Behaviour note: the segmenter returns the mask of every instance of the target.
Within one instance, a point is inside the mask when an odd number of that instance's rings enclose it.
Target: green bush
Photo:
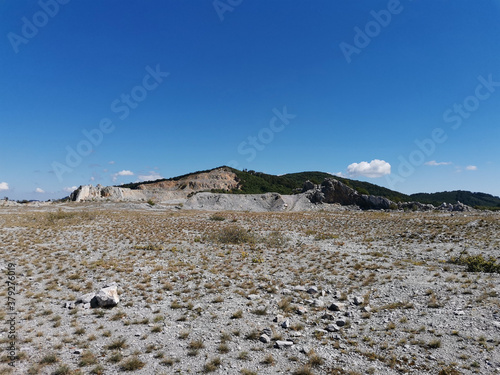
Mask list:
[[[219,232],[217,236],[217,240],[222,243],[228,244],[255,243],[255,237],[245,229],[235,225],[233,225],[228,227],[224,228]]]
[[[209,219],[213,221],[224,221],[226,218],[223,216],[219,214],[213,214]]]
[[[466,252],[462,252],[459,257],[455,257],[450,259],[450,263],[466,266],[468,272],[477,272],[496,273],[500,273],[500,265],[495,258],[490,256],[488,259],[485,259],[482,254],[470,255]]]

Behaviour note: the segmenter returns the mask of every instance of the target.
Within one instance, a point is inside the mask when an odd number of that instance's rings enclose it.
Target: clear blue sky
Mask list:
[[[0,195],[16,199],[37,199],[62,198],[75,186],[88,183],[108,185],[177,175],[227,165],[275,174],[317,170],[364,180],[407,193],[463,189],[500,195],[500,0],[343,1],[249,0],[186,1],[174,0],[135,1],[55,0],[29,1],[0,0]]]

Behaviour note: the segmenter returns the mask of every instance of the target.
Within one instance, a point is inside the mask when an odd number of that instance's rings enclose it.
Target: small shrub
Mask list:
[[[115,352],[113,353],[112,353],[108,360],[113,363],[117,363],[121,361],[123,357],[121,353],[119,352]]]
[[[114,341],[107,346],[107,348],[111,350],[122,349],[126,347],[126,340],[125,338],[121,338]]]
[[[246,351],[242,351],[238,354],[237,359],[242,360],[249,360],[249,353]]]
[[[243,228],[235,225],[233,225],[228,227],[224,228],[218,233],[217,240],[222,243],[231,244],[255,243],[255,239],[253,235]]]
[[[432,348],[433,349],[441,347],[441,340],[439,340],[435,339],[437,340],[433,340],[427,344],[428,348]]]
[[[143,368],[146,364],[140,360],[140,359],[136,357],[132,357],[121,364],[120,369],[123,371],[134,371]]]
[[[320,366],[324,363],[324,359],[313,351],[312,351],[308,354],[309,358],[308,365],[311,367],[318,367]]]
[[[482,254],[470,255],[465,251],[460,254],[460,257],[454,257],[450,259],[450,263],[466,266],[468,272],[475,272],[496,273],[500,273],[500,265],[495,258],[490,256],[488,259],[485,259]]]
[[[261,308],[257,308],[252,310],[251,312],[256,315],[263,316],[263,315],[267,315],[267,307],[263,307]]]
[[[95,375],[103,375],[105,370],[104,366],[100,365],[96,365],[90,372],[90,374]]]
[[[46,355],[41,359],[39,363],[42,364],[53,364],[57,362],[58,360],[57,356],[55,354],[51,353]]]
[[[278,307],[285,312],[289,312],[293,310],[293,306],[291,305],[292,297],[288,296],[281,299],[278,303]]]
[[[202,340],[194,340],[190,342],[188,347],[190,348],[188,349],[197,350],[202,349],[204,348],[204,344]]]
[[[260,336],[259,331],[255,330],[250,331],[245,337],[248,340],[257,340]]]
[[[238,319],[242,318],[243,314],[243,311],[241,309],[237,311],[232,314],[230,318],[233,319]]]
[[[220,358],[216,357],[217,358],[214,358],[210,361],[205,364],[204,367],[204,371],[205,373],[212,372],[216,370],[221,366],[222,362]]]
[[[266,355],[262,362],[264,364],[269,365],[273,365],[275,364],[275,360],[271,354],[267,354],[269,355]]]
[[[309,368],[308,364],[297,369],[293,372],[293,375],[312,375],[314,374],[310,366]]]
[[[71,369],[66,365],[62,365],[56,369],[52,374],[53,375],[68,375],[71,373]]]
[[[97,360],[95,356],[92,352],[88,351],[87,351],[83,353],[78,364],[80,366],[78,367],[83,367],[92,365],[97,363]]]
[[[178,362],[178,360],[172,357],[169,357],[160,362],[161,365],[168,366],[173,366],[174,363]]]
[[[212,214],[214,215],[210,216],[209,220],[216,221],[224,221],[226,218],[223,216],[219,214]]]
[[[224,343],[222,343],[218,345],[217,349],[219,353],[224,354],[228,353],[230,350],[228,345]]]
[[[158,325],[155,325],[151,330],[151,332],[156,333],[162,332],[163,329],[162,326]]]
[[[439,371],[438,375],[461,375],[462,373],[460,372],[452,366],[451,365],[444,368]]]
[[[286,236],[282,233],[278,231],[274,231],[269,234],[269,235],[265,237],[263,241],[267,246],[275,248],[280,248],[286,245],[289,240]]]

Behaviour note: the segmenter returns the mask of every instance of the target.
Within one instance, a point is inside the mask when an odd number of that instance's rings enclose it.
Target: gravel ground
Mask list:
[[[500,290],[498,273],[468,272],[465,266],[448,262],[462,253],[500,259],[500,215],[486,212],[451,213],[333,211],[297,212],[215,212],[184,210],[164,205],[105,203],[67,204],[0,207],[0,248],[2,260],[1,318],[7,322],[15,311],[15,326],[4,324],[1,329],[2,349],[9,347],[9,329],[16,329],[14,368],[6,350],[1,354],[0,374],[113,374],[117,373],[160,374],[216,373],[224,374],[500,374]],[[74,302],[83,294],[94,292],[113,281],[117,283],[120,302],[114,308],[87,308]],[[8,275],[15,275],[15,304],[8,304]]]

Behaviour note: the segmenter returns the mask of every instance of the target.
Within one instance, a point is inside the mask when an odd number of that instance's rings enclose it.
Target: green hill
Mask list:
[[[449,191],[434,193],[421,193],[413,194],[410,196],[412,200],[418,201],[424,203],[429,203],[437,206],[444,202],[449,203],[457,203],[457,201],[476,208],[500,209],[500,198],[489,194],[458,190],[447,192]]]
[[[478,208],[495,209],[500,209],[500,198],[486,193],[474,193],[467,191],[459,191],[432,193],[421,193],[408,195],[379,186],[371,183],[339,177],[324,172],[312,171],[284,174],[286,175],[273,175],[245,169],[241,171],[230,167],[223,166],[218,168],[224,168],[235,173],[239,182],[238,189],[231,191],[214,191],[214,192],[238,194],[260,194],[270,192],[274,192],[282,194],[292,194],[301,189],[305,181],[309,180],[316,184],[320,184],[325,178],[334,178],[363,194],[381,196],[396,202],[415,201],[423,203],[428,203],[438,206],[444,202],[454,204],[458,201],[470,206]],[[137,189],[139,185],[163,181],[175,181],[195,175],[199,173],[212,171],[206,170],[191,173],[167,179],[159,179],[159,180],[125,184],[119,186],[127,188]]]
[[[282,194],[292,194],[302,187],[305,181],[309,180],[315,184],[319,184],[326,178],[334,178],[344,183],[362,194],[383,196],[396,202],[410,200],[410,197],[404,194],[366,182],[348,179],[335,176],[325,172],[313,171],[293,173],[277,176],[251,170],[245,170],[241,171],[233,168],[228,168],[236,174],[239,180],[239,189],[231,193],[256,194],[270,192],[276,192]]]

